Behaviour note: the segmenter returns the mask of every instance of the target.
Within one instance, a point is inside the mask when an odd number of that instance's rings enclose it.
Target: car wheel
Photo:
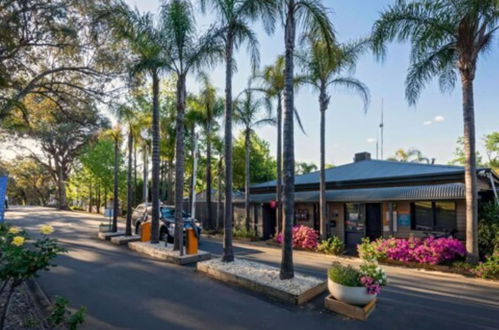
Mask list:
[[[168,239],[168,233],[166,228],[165,227],[161,227],[160,230],[160,235],[159,239],[162,241],[165,241],[163,240]]]
[[[135,227],[135,234],[140,235],[140,229],[141,225],[140,222],[136,224]]]

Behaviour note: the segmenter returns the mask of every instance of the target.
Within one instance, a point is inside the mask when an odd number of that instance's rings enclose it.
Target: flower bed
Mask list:
[[[298,248],[310,250],[314,250],[317,249],[319,237],[318,233],[310,227],[301,225],[293,226],[292,233],[292,242],[293,248]],[[275,239],[278,244],[282,244],[283,240],[283,236],[280,232]]]
[[[464,245],[458,240],[454,238],[438,238],[430,237],[422,239],[412,237],[408,239],[391,238],[387,239],[379,239],[373,242],[365,239],[358,247],[359,256],[364,257],[374,257],[379,260],[392,260],[404,262],[412,262],[424,264],[436,265],[445,262],[449,262],[465,256],[466,252]]]

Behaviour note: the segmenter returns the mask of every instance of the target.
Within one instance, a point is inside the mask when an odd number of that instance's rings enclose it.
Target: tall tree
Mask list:
[[[393,40],[409,41],[412,47],[409,71],[406,80],[406,97],[410,104],[415,104],[424,86],[434,77],[438,77],[440,87],[444,92],[453,89],[459,74],[462,90],[462,105],[464,129],[465,173],[466,197],[466,239],[467,259],[471,262],[478,262],[477,219],[478,214],[477,201],[477,184],[475,123],[473,83],[475,79],[478,60],[481,54],[489,49],[499,28],[499,13],[496,0],[417,0],[413,1],[399,1],[384,11],[374,25],[372,36],[375,51],[381,56],[385,53],[386,43]]]
[[[168,63],[163,54],[165,39],[167,39],[161,26],[158,27],[154,22],[151,13],[142,14],[136,10],[131,10],[127,5],[119,1],[116,5],[106,11],[103,16],[107,17],[119,42],[124,42],[126,46],[131,50],[132,55],[128,65],[128,69],[131,77],[137,77],[143,75],[149,75],[152,81],[152,125],[151,129],[152,135],[152,199],[151,236],[151,243],[155,244],[159,243],[159,171],[160,166],[159,141],[160,133],[159,122],[160,118],[159,111],[159,95],[160,73]]]
[[[250,231],[250,220],[251,216],[250,211],[250,193],[249,189],[250,183],[250,167],[251,135],[254,131],[254,129],[267,124],[275,124],[275,119],[271,117],[271,108],[264,98],[259,98],[255,97],[255,92],[249,87],[240,93],[234,101],[234,117],[235,121],[240,123],[243,127],[243,131],[245,143],[245,222],[246,230]],[[265,118],[260,116],[261,111],[264,106],[266,106],[267,113]]]
[[[425,163],[429,164],[430,163],[430,159],[424,156],[422,152],[418,149],[412,148],[405,150],[401,148],[396,151],[394,156],[388,158],[388,160],[395,161],[404,162]]]
[[[349,45],[329,44],[314,35],[309,35],[308,38],[309,47],[306,52],[298,56],[299,61],[304,71],[305,77],[305,81],[318,91],[319,97],[320,121],[320,203],[319,211],[320,219],[320,233],[322,240],[328,236],[325,168],[326,138],[326,112],[331,101],[331,92],[333,88],[343,88],[354,91],[362,98],[364,105],[364,111],[366,111],[370,99],[368,88],[363,83],[347,74],[354,67],[358,57],[366,47],[367,42],[360,42]]]
[[[198,38],[192,5],[188,0],[170,0],[163,4],[161,12],[161,31],[164,36],[163,50],[168,61],[168,69],[175,73],[177,78],[176,103],[177,112],[176,117],[175,175],[175,234],[174,249],[183,254],[183,217],[182,219],[184,184],[184,138],[185,128],[184,123],[186,103],[186,77],[189,72],[197,70],[206,65],[214,64],[222,54],[222,49],[217,35],[210,32]]]
[[[120,157],[120,148],[122,140],[121,131],[121,127],[122,126],[118,125],[114,128],[109,130],[104,133],[105,137],[106,137],[113,141],[114,149],[114,158],[113,179],[114,177],[113,186],[113,206],[112,229],[113,232],[117,232],[117,219],[119,211],[119,179]]]
[[[282,256],[280,274],[280,279],[289,279],[294,277],[294,271],[292,253],[292,228],[294,220],[294,169],[295,165],[294,144],[294,63],[296,36],[297,26],[301,26],[307,33],[312,33],[320,37],[327,45],[331,45],[334,40],[332,25],[328,16],[327,11],[321,1],[317,0],[278,0],[279,8],[284,21],[285,65],[284,113],[283,132],[283,189],[283,199],[284,221]]]
[[[201,85],[199,94],[196,99],[196,107],[201,114],[200,121],[203,131],[206,143],[206,193],[207,221],[208,227],[214,227],[212,216],[212,203],[211,199],[212,195],[212,141],[214,140],[216,132],[219,129],[218,120],[223,113],[224,107],[223,99],[217,98],[216,89],[206,74],[200,74],[200,83]]]
[[[225,262],[233,262],[234,256],[232,242],[233,211],[232,198],[232,115],[233,107],[232,103],[233,99],[232,92],[232,76],[235,65],[233,55],[235,49],[245,42],[248,42],[248,48],[251,54],[251,58],[255,68],[259,61],[258,41],[249,24],[254,21],[262,19],[267,32],[273,31],[275,20],[275,0],[201,0],[202,11],[206,11],[208,2],[215,12],[219,22],[218,33],[224,38],[225,45],[225,135],[224,147],[225,149],[224,157],[225,161],[225,182],[224,247],[222,259]]]

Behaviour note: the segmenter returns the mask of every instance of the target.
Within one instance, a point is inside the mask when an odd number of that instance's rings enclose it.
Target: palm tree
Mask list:
[[[222,53],[218,35],[209,33],[197,38],[193,9],[189,0],[172,0],[164,3],[161,10],[161,32],[165,37],[163,47],[164,54],[168,61],[168,69],[176,74],[177,79],[176,92],[176,108],[177,112],[176,119],[175,172],[175,233],[174,250],[180,250],[181,256],[183,253],[183,220],[182,216],[184,184],[184,137],[185,129],[184,122],[186,103],[186,76],[190,71],[198,70],[203,66],[215,63]]]
[[[217,16],[220,21],[218,32],[223,38],[225,42],[225,71],[226,75],[225,80],[225,135],[224,147],[225,169],[225,213],[224,236],[224,249],[222,259],[225,262],[232,262],[234,258],[232,239],[233,208],[232,203],[232,113],[233,109],[232,102],[232,76],[234,65],[233,53],[242,43],[247,42],[250,51],[254,68],[259,63],[258,42],[254,33],[248,24],[261,18],[265,24],[267,32],[273,31],[275,20],[275,7],[274,0],[242,0],[238,1],[230,0],[200,0],[202,12],[206,12],[208,2],[215,11]]]
[[[285,64],[284,114],[283,131],[283,179],[283,199],[284,221],[282,256],[280,274],[280,279],[289,279],[294,277],[294,271],[292,253],[292,227],[294,220],[294,168],[295,162],[294,149],[294,64],[296,33],[297,24],[301,23],[302,29],[309,33],[312,32],[316,35],[321,37],[327,45],[331,45],[334,40],[332,25],[328,17],[326,8],[322,4],[321,0],[278,0],[279,9],[284,20]]]
[[[376,53],[382,57],[385,52],[386,43],[392,40],[408,40],[412,48],[410,66],[406,80],[406,97],[410,104],[415,104],[424,86],[434,77],[438,77],[441,90],[447,91],[453,88],[459,75],[462,87],[462,102],[464,130],[466,205],[466,239],[467,259],[471,262],[478,262],[477,219],[478,214],[477,203],[476,144],[475,131],[474,97],[473,84],[476,74],[477,63],[480,55],[489,49],[499,28],[499,13],[496,0],[419,0],[415,1],[400,1],[388,8],[374,24],[372,36]]]
[[[200,122],[203,129],[206,142],[206,196],[207,218],[207,223],[209,227],[213,227],[212,212],[212,204],[211,200],[212,194],[212,142],[214,138],[214,134],[219,128],[217,121],[223,113],[224,106],[223,101],[216,94],[216,89],[211,82],[206,74],[202,73],[199,77],[201,87],[200,92],[195,101],[195,106],[201,115]]]
[[[154,23],[151,13],[142,14],[137,10],[133,11],[124,3],[120,2],[108,12],[114,34],[119,41],[124,41],[134,56],[132,61],[129,66],[130,76],[134,77],[143,74],[148,74],[152,80],[152,143],[152,206],[151,229],[151,243],[155,244],[159,243],[159,168],[160,164],[159,151],[159,96],[160,72],[167,64],[165,58],[162,53],[165,36],[162,32]]]
[[[112,228],[112,232],[117,232],[117,219],[119,208],[119,178],[120,156],[120,146],[122,139],[121,132],[121,128],[119,124],[114,128],[108,130],[104,132],[104,136],[112,140],[114,145],[114,152],[113,189],[113,207]]]
[[[322,240],[328,236],[327,219],[326,185],[325,174],[325,154],[326,110],[328,109],[331,98],[331,89],[337,87],[342,87],[353,91],[359,94],[363,101],[364,105],[364,111],[366,111],[370,99],[368,88],[361,82],[354,78],[344,74],[352,69],[359,55],[366,47],[367,42],[361,42],[350,45],[328,44],[319,38],[313,35],[309,35],[307,39],[309,43],[309,49],[304,53],[298,56],[299,62],[303,68],[306,82],[319,92],[320,124],[320,201],[319,209],[320,221],[320,233]]]
[[[405,150],[401,148],[396,151],[394,156],[388,158],[388,160],[395,161],[404,162],[425,163],[429,164],[430,163],[430,159],[424,156],[420,150],[412,148]]]
[[[266,101],[269,99],[259,98],[261,99],[255,98],[254,93],[250,86],[240,93],[234,102],[234,117],[235,121],[241,123],[243,127],[243,131],[245,138],[245,210],[246,214],[245,219],[245,227],[248,232],[250,229],[250,193],[249,189],[250,183],[250,160],[251,140],[251,136],[255,128],[259,127],[266,124],[275,124],[275,119],[271,117],[271,109],[270,104]],[[267,117],[260,118],[260,113],[262,106],[266,106],[267,110]]]
[[[269,99],[275,99],[277,103],[276,114],[277,143],[276,158],[277,165],[276,178],[276,184],[277,226],[277,232],[281,232],[283,223],[282,204],[282,113],[282,108],[283,96],[285,85],[285,79],[284,75],[285,67],[285,60],[284,56],[279,56],[273,65],[265,66],[262,71],[254,76],[254,79],[260,83],[260,87],[255,89],[265,93]],[[294,79],[295,88],[299,86],[303,83],[303,77],[299,76],[295,76]],[[297,121],[302,131],[304,132],[298,112],[295,111]]]

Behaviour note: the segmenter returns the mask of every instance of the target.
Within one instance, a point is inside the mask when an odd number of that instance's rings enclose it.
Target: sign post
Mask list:
[[[5,202],[7,187],[8,177],[6,176],[0,176],[0,223],[2,223],[4,222]]]

